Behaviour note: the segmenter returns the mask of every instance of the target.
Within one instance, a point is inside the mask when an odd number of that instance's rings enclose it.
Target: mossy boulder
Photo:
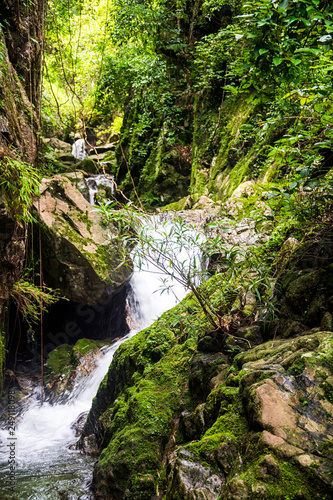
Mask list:
[[[322,239],[315,243],[307,243],[298,246],[291,256],[279,278],[276,288],[280,297],[277,303],[279,311],[279,320],[277,324],[277,332],[280,336],[287,337],[306,332],[314,328],[331,331],[332,327],[331,315],[333,302],[333,261],[329,244]]]
[[[109,296],[131,276],[131,266],[122,264],[123,257],[118,232],[111,224],[106,225],[101,215],[93,209],[83,196],[67,177],[58,175],[51,179],[43,179],[40,189],[41,195],[34,203],[41,222],[42,234],[42,256],[44,277],[49,286],[59,289],[64,296],[75,302],[94,303]]]
[[[312,499],[333,498],[332,471],[333,413],[333,333],[320,332],[294,339],[275,340],[241,353],[234,358],[232,367],[222,353],[205,354],[197,351],[197,336],[192,333],[185,342],[176,327],[170,327],[171,318],[187,316],[188,323],[181,327],[190,329],[190,322],[196,317],[196,328],[204,327],[204,321],[199,319],[190,297],[153,325],[122,345],[116,354],[107,376],[99,390],[82,438],[95,433],[102,452],[94,470],[95,498],[134,499],[158,498],[158,493],[168,500],[205,498],[214,499]],[[190,305],[193,315],[188,314]]]
[[[103,356],[103,352],[101,348],[104,346],[106,341],[95,341],[83,338],[76,342],[74,346],[63,344],[50,352],[47,360],[45,374],[45,387],[48,400],[51,401],[55,400],[64,402],[69,398],[74,387],[82,379],[87,377],[96,369],[98,360]]]

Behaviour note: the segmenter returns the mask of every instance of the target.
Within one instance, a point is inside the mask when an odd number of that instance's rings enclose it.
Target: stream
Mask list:
[[[9,390],[6,422],[1,422],[0,437],[0,500],[92,500],[94,497],[90,490],[94,458],[83,455],[78,451],[71,448],[78,440],[72,425],[81,413],[89,410],[100,383],[107,372],[115,352],[119,346],[142,329],[147,327],[164,312],[173,307],[189,292],[177,279],[177,274],[173,277],[163,273],[151,263],[143,262],[138,265],[137,258],[134,258],[134,270],[131,280],[131,292],[127,300],[129,313],[128,323],[131,329],[129,334],[103,349],[104,356],[98,360],[96,370],[73,389],[70,399],[63,403],[45,401],[43,405],[40,404],[40,386],[25,402],[21,416],[16,415],[16,403]],[[154,224],[148,229],[150,237],[165,242],[166,237],[173,250],[173,254],[177,256],[177,261],[188,266],[193,262],[193,258],[200,262],[198,248],[189,248],[188,238],[183,242],[173,240],[166,231],[170,231],[171,223],[166,223],[161,232]],[[153,223],[159,223],[156,218],[152,218]],[[167,287],[172,287],[172,292],[168,293]]]

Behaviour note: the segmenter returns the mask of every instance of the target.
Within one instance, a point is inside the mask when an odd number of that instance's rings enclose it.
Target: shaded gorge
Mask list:
[[[11,385],[7,390],[1,416],[0,444],[1,478],[0,497],[13,500],[44,499],[56,500],[60,499],[85,500],[95,498],[90,489],[93,465],[95,460],[94,456],[86,456],[76,449],[76,443],[99,385],[107,372],[115,351],[124,342],[149,325],[165,311],[176,305],[187,293],[186,288],[176,280],[177,276],[170,277],[152,264],[144,261],[139,264],[134,257],[134,271],[126,291],[126,299],[122,293],[124,303],[119,311],[122,315],[126,310],[127,329],[119,333],[120,339],[110,341],[110,326],[105,325],[104,331],[99,331],[99,342],[80,339],[73,348],[64,344],[57,347],[51,354],[47,363],[46,372],[51,368],[61,370],[51,376],[48,372],[44,378],[45,389],[42,400],[40,383],[32,361],[32,373],[16,373],[16,385]],[[190,248],[186,242],[176,242],[170,237],[167,245],[174,245],[179,261],[191,263],[197,248]],[[171,223],[163,224],[163,232],[158,232],[159,219],[152,218],[151,227],[147,230],[152,238],[160,239],[165,244],[167,226],[170,234]],[[73,354],[78,359],[73,369],[66,364],[67,359],[73,359]],[[122,324],[114,311],[108,319]],[[72,355],[61,362],[61,356],[67,356]],[[104,304],[103,309],[107,311],[109,306]],[[197,255],[198,266],[201,257]],[[108,315],[104,313],[104,322]],[[92,331],[95,326],[92,320]],[[55,359],[60,362],[57,366]]]

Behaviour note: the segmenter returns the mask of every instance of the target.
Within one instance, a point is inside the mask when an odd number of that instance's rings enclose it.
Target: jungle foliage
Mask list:
[[[117,115],[124,113],[124,124],[122,128],[122,148],[118,148],[118,182],[128,195],[132,190],[128,168],[146,203],[165,203],[154,189],[154,181],[162,181],[165,192],[175,186],[164,182],[167,175],[174,176],[181,196],[189,189],[194,198],[201,188],[197,181],[197,170],[211,168],[207,194],[219,198],[220,194],[214,183],[217,174],[211,166],[215,157],[221,156],[225,128],[240,99],[244,99],[251,112],[235,131],[233,150],[227,157],[229,168],[252,151],[255,164],[247,174],[251,178],[278,180],[291,174],[297,177],[303,167],[311,170],[312,178],[324,175],[332,165],[331,103],[333,10],[328,0],[275,1],[257,0],[253,2],[230,0],[189,0],[185,2],[159,0],[149,3],[139,1],[104,0],[100,3],[52,0],[49,5],[45,64],[44,111],[53,117],[54,123],[64,127],[64,136],[73,125],[83,130],[90,123],[100,123],[100,129],[107,128]],[[222,171],[227,167],[223,162],[216,167]],[[191,186],[185,178],[192,174]]]

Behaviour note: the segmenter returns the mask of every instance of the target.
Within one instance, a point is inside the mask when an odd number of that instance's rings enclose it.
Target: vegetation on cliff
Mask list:
[[[332,71],[333,9],[328,0],[185,0],[128,1],[50,0],[47,15],[44,0],[14,4],[6,0],[0,8],[0,184],[4,195],[1,202],[1,236],[0,365],[4,357],[6,307],[11,293],[18,290],[25,257],[32,202],[41,173],[56,174],[60,169],[77,168],[56,160],[51,147],[43,146],[37,167],[40,134],[69,142],[78,131],[93,147],[108,140],[121,123],[121,137],[115,152],[108,156],[117,187],[114,209],[129,201],[151,211],[207,207],[207,222],[219,223],[222,218],[235,227],[241,220],[265,236],[244,256],[228,254],[229,249],[219,246],[223,233],[207,230],[208,240],[218,242],[210,248],[209,278],[180,304],[119,349],[94,401],[80,444],[93,435],[101,452],[94,471],[95,498],[190,500],[199,498],[311,500],[332,498],[333,387],[332,348],[332,301],[333,293],[332,256],[333,134]],[[47,363],[54,372],[75,359],[76,348],[60,347]],[[127,241],[133,246],[133,228],[119,210],[113,216]],[[84,221],[67,221],[75,239]],[[43,102],[40,87],[43,49],[45,58]],[[86,250],[104,259],[103,249]],[[97,153],[96,168],[102,168]]]
[[[320,251],[320,260],[312,261],[313,267],[300,271],[304,262],[304,248],[299,248],[279,280],[286,286],[279,298],[282,303],[290,296],[288,315],[276,298],[278,310],[274,331],[266,331],[256,317],[257,309],[253,310],[247,325],[234,325],[235,336],[231,336],[226,346],[214,342],[216,336],[191,294],[179,306],[165,314],[152,326],[121,346],[95,399],[83,435],[95,434],[102,452],[95,468],[95,493],[97,498],[142,498],[191,499],[200,491],[208,498],[327,499],[332,497],[330,443],[333,429],[331,384],[332,374],[332,328],[327,321],[331,316],[329,302],[333,292],[332,259],[329,250],[323,253],[322,242],[311,242],[313,252]],[[295,295],[301,294],[312,317],[307,325],[295,321],[296,315],[308,316]],[[244,343],[238,338],[257,338],[258,346],[244,352]],[[326,278],[314,286],[313,276],[325,274]],[[301,288],[290,277],[294,272],[303,284]],[[213,286],[208,280],[204,286]]]

